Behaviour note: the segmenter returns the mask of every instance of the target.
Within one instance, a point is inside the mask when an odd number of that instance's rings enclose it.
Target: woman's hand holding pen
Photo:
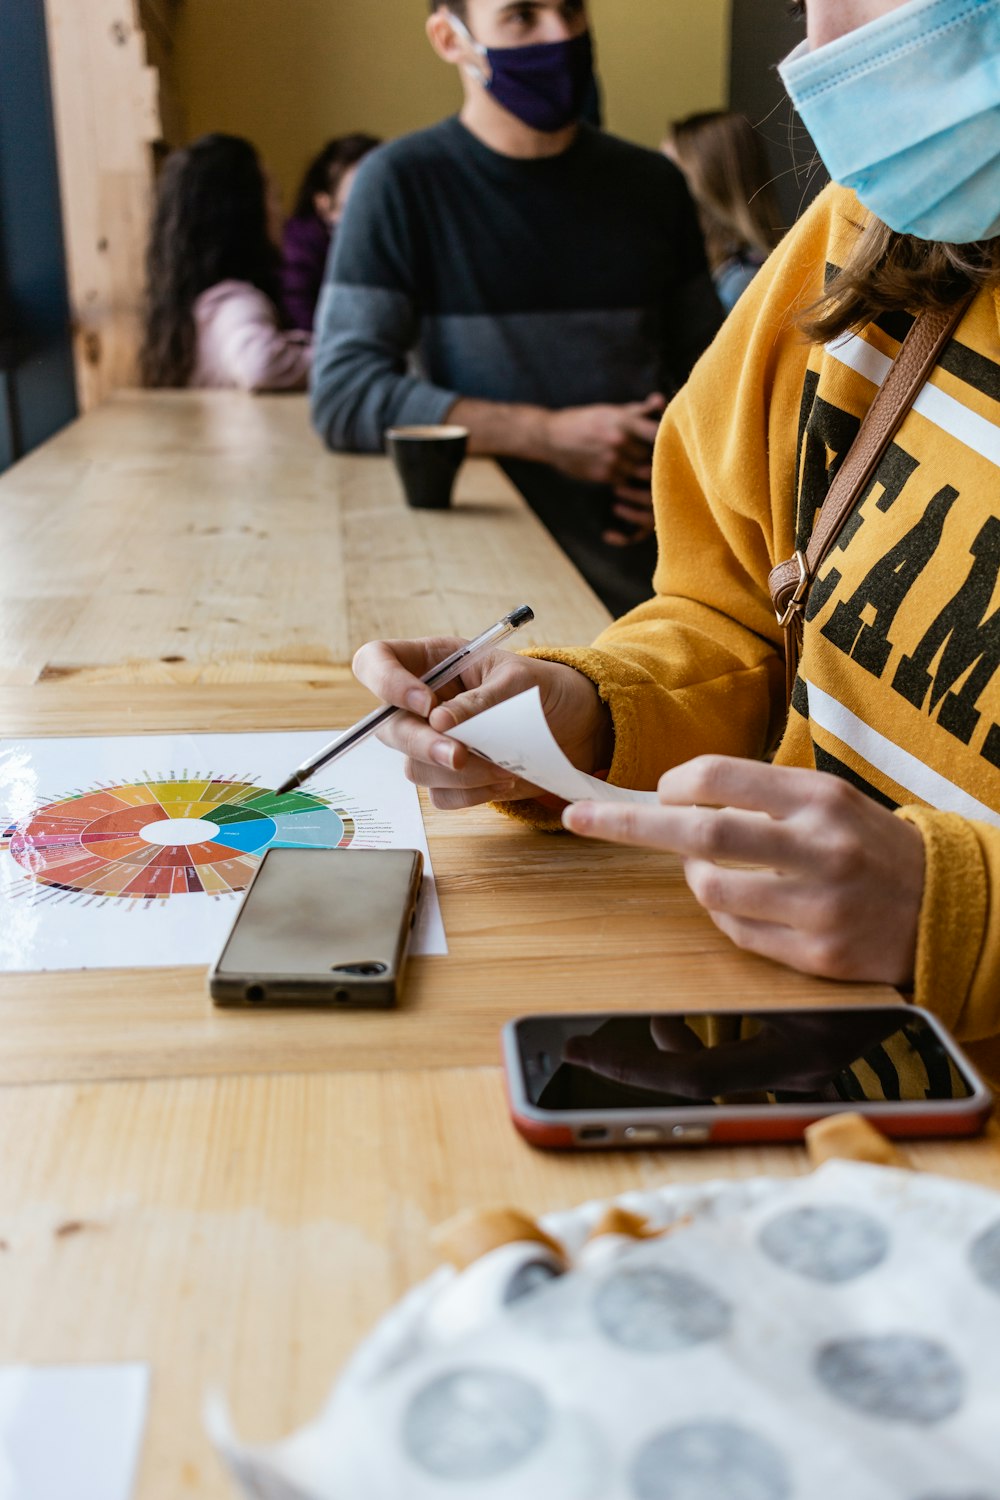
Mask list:
[[[434,806],[453,810],[493,800],[515,800],[536,795],[536,789],[476,756],[445,732],[495,704],[537,686],[549,725],[566,754],[579,769],[592,772],[609,766],[614,743],[610,715],[590,680],[570,667],[498,650],[477,658],[459,678],[435,693],[419,678],[463,643],[459,638],[443,637],[401,641],[375,641],[362,646],[352,664],[359,680],[386,703],[405,709],[388,723],[378,737],[406,757],[406,776],[412,781],[429,789]]]

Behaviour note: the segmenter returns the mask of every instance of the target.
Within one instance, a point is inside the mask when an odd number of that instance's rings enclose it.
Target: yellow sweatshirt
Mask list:
[[[1000,292],[978,295],[811,588],[799,681],[775,760],[836,773],[918,825],[928,855],[913,998],[942,1016],[993,1079],[1000,1079],[1000,592]],[[651,789],[666,768],[706,752],[762,758],[782,730],[785,691],[782,638],[766,588],[770,568],[805,545],[830,483],[912,319],[890,316],[826,348],[809,345],[796,325],[797,315],[820,295],[827,266],[842,266],[864,217],[853,195],[835,186],[826,190],[757,276],[664,418],[655,456],[654,489],[660,549],[654,598],[614,624],[588,649],[532,652],[574,666],[595,681],[615,720],[616,748],[610,781]]]

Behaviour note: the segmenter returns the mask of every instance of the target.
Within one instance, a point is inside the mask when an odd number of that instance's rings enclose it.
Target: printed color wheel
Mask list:
[[[281,797],[252,783],[193,777],[188,779],[139,782],[85,792],[46,805],[34,813],[26,824],[7,833],[10,854],[34,881],[56,889],[109,897],[154,899],[195,892],[221,896],[246,889],[267,847],[348,847],[356,836],[353,818],[318,797],[298,792]]]

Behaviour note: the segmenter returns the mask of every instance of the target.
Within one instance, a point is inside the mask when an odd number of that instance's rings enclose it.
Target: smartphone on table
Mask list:
[[[333,1007],[389,1008],[398,1002],[421,884],[424,857],[416,850],[371,850],[269,848],[245,894],[220,956],[208,975],[210,997],[219,1006],[327,1005]]]
[[[503,1036],[505,1071],[513,1123],[531,1144],[544,1147],[589,1149],[798,1140],[808,1125],[830,1114],[854,1110],[868,1116],[884,1134],[897,1137],[974,1135],[984,1128],[992,1109],[992,1094],[938,1018],[912,1005],[876,1007],[834,1007],[726,1012],[602,1013],[528,1016],[508,1023]]]

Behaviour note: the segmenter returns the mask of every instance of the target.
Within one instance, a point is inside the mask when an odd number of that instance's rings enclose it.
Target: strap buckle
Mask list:
[[[809,588],[810,579],[806,555],[800,550],[796,550],[794,557],[799,569],[799,578],[794,592],[784,612],[776,611],[776,616],[779,626],[784,629],[790,625],[795,615],[801,612],[805,598]]]

